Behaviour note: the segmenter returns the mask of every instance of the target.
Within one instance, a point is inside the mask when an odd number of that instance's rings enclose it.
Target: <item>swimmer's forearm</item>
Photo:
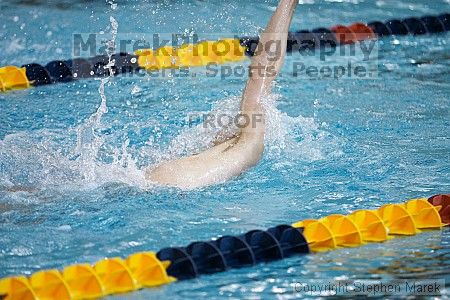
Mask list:
[[[252,114],[255,112],[262,113],[262,108],[259,102],[260,97],[270,90],[271,84],[279,72],[283,64],[287,45],[287,40],[288,32],[295,8],[299,0],[281,0],[269,23],[260,38],[256,53],[251,62],[249,76],[241,104],[241,111],[245,114]],[[275,46],[274,50],[269,48]]]
[[[280,70],[283,63],[286,50],[288,33],[293,14],[298,3],[298,0],[281,0],[269,23],[260,38],[255,57],[253,58],[251,66],[253,69],[252,75],[257,76],[262,74],[254,74],[259,72],[262,66],[267,70],[269,75],[265,77],[273,77],[272,80]],[[269,48],[270,47],[277,47],[275,48]]]
[[[279,4],[276,10],[272,16],[270,21],[261,37],[262,40],[264,40],[266,33],[283,33],[287,34],[294,11],[298,3],[298,0],[280,0]]]

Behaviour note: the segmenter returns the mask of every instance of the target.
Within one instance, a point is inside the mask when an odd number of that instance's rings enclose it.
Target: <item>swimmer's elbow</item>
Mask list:
[[[249,153],[247,163],[250,167],[256,166],[258,164],[262,157],[264,150],[264,140],[259,139],[250,143],[248,149]]]

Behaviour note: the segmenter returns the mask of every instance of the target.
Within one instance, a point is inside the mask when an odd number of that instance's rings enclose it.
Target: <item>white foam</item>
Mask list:
[[[238,129],[234,123],[227,127],[205,127],[201,123],[195,126],[186,125],[168,145],[162,145],[152,139],[148,141],[146,146],[138,148],[131,148],[129,139],[120,130],[107,134],[103,133],[103,129],[112,127],[112,124],[104,124],[102,118],[109,112],[105,90],[110,84],[113,77],[112,69],[115,63],[111,58],[115,50],[115,42],[118,30],[118,22],[110,16],[111,37],[106,51],[109,58],[106,68],[110,75],[101,79],[98,90],[101,101],[96,111],[82,124],[68,130],[46,130],[22,132],[7,135],[0,142],[0,165],[1,169],[0,186],[12,192],[25,192],[50,188],[93,189],[108,183],[121,183],[146,189],[149,185],[145,178],[145,165],[150,166],[159,162],[197,153],[212,146],[217,137],[223,138],[230,137],[238,133]],[[271,95],[262,100],[266,115],[266,157],[273,162],[274,168],[280,168],[299,160],[312,161],[322,159],[338,148],[336,140],[316,123],[313,118],[307,118],[300,116],[293,117],[279,111],[276,106],[279,95]],[[238,114],[241,97],[231,97],[217,101],[209,113],[216,116],[222,114],[233,116]],[[150,120],[144,123],[127,124],[127,128],[164,127],[155,120]],[[121,145],[117,147],[119,140]]]
[[[289,156],[288,161],[295,162],[296,160],[311,161],[323,159],[330,153],[339,153],[337,139],[327,132],[325,126],[318,125],[313,118],[308,118],[301,116],[292,117],[278,110],[277,106],[280,95],[272,94],[262,100],[266,115],[266,129],[265,140],[266,152],[269,158],[275,160],[282,160]],[[184,128],[172,141],[165,152],[160,159],[172,159],[179,156],[197,153],[211,146],[217,136],[224,137],[229,137],[234,135],[238,132],[238,128],[233,125],[227,128],[213,127],[206,127],[202,124],[192,127]],[[232,116],[238,115],[241,97],[231,97],[217,102],[208,114],[216,115],[226,114]]]
[[[201,124],[191,127],[187,125],[165,147],[152,140],[144,147],[130,147],[128,138],[120,130],[107,134],[102,134],[101,119],[96,117],[103,112],[100,107],[86,122],[78,127],[67,130],[43,130],[31,132],[21,132],[5,136],[0,142],[0,160],[3,171],[0,180],[0,185],[9,189],[14,186],[26,189],[30,187],[41,189],[58,186],[62,188],[79,189],[93,189],[108,183],[121,183],[145,189],[149,187],[145,179],[145,162],[151,164],[199,152],[211,146],[218,135],[229,136],[235,135],[238,129],[232,126],[227,128],[205,127]],[[272,162],[273,169],[283,168],[301,161],[314,161],[326,158],[339,152],[339,141],[320,126],[313,119],[300,116],[293,117],[279,111],[276,107],[279,95],[273,95],[263,100],[266,113],[266,145],[265,158]],[[219,101],[211,109],[211,114],[238,114],[240,97],[230,97]],[[153,120],[151,122],[128,124],[140,129],[163,125]]]

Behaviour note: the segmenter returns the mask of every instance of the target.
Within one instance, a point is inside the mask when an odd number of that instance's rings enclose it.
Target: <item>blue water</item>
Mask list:
[[[349,59],[346,55],[334,55],[325,61],[297,54],[289,56],[274,91],[278,98],[277,109],[272,104],[264,158],[257,166],[234,180],[217,186],[190,191],[147,186],[143,179],[143,168],[166,159],[197,151],[208,146],[211,138],[199,128],[190,126],[185,119],[190,112],[231,110],[237,105],[246,77],[220,78],[199,73],[195,78],[153,78],[138,76],[118,76],[106,83],[105,91],[107,111],[98,123],[90,124],[88,120],[100,105],[99,80],[84,80],[0,94],[0,277],[30,273],[47,268],[57,268],[74,263],[96,261],[104,257],[125,256],[133,252],[185,245],[192,241],[203,240],[335,213],[343,213],[450,191],[450,35],[385,38],[377,43],[377,56],[369,62],[378,66],[378,73],[371,79],[298,78],[291,74],[295,61],[321,67],[330,64],[346,64]],[[229,3],[221,1],[165,1],[145,3],[130,1],[120,4],[114,9],[107,3],[56,1],[50,3],[3,1],[0,5],[0,66],[72,58],[72,33],[101,33],[110,38],[110,16],[118,20],[118,34],[136,39],[143,33],[195,33],[221,36],[254,35],[264,26],[276,6],[276,1]],[[450,283],[450,229],[446,229],[351,249],[344,249],[240,269],[125,295],[119,298],[170,299],[226,298],[292,298],[306,295],[294,292],[294,283],[322,280],[383,278],[445,278]],[[450,12],[449,1],[328,1],[310,0],[299,6],[292,24],[292,30],[357,22]],[[351,58],[358,62],[362,59],[360,53]]]

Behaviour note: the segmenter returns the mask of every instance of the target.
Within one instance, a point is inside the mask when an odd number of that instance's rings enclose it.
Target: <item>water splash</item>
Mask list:
[[[48,130],[42,130],[31,132],[21,132],[5,136],[0,142],[0,154],[2,174],[0,178],[1,189],[14,192],[32,192],[38,189],[69,186],[77,189],[94,188],[106,183],[115,182],[120,182],[135,186],[145,186],[145,181],[143,175],[128,152],[129,139],[125,139],[120,148],[112,148],[112,163],[107,163],[101,159],[103,147],[107,146],[106,136],[101,131],[105,129],[101,118],[108,113],[107,99],[104,88],[111,85],[114,74],[115,60],[111,58],[116,49],[116,40],[118,29],[118,23],[112,15],[109,20],[111,28],[111,39],[107,42],[106,53],[108,57],[108,62],[105,67],[109,76],[100,79],[98,91],[101,101],[96,111],[82,124],[68,131]],[[73,150],[69,149],[75,138],[76,144]]]
[[[266,131],[265,138],[266,154],[270,160],[285,160],[285,157],[289,157],[288,163],[294,163],[297,161],[314,161],[324,159],[331,155],[336,155],[340,153],[339,141],[333,136],[326,131],[326,126],[317,124],[313,118],[308,118],[301,116],[292,117],[287,114],[280,111],[277,108],[278,101],[281,95],[275,94],[271,94],[262,100],[266,116]],[[234,136],[239,133],[239,128],[232,122],[229,127],[205,126],[201,123],[195,126],[184,128],[170,143],[166,149],[161,151],[158,161],[172,159],[185,155],[189,155],[198,153],[212,146],[217,139],[223,139]],[[234,116],[238,115],[240,106],[241,96],[237,96],[224,99],[219,101],[215,104],[210,112],[197,112],[199,115],[205,113],[215,116],[216,120],[220,115]]]
[[[212,116],[214,116],[213,119],[217,119],[221,115],[236,116],[239,110],[239,105],[241,97],[230,97],[217,102],[210,111],[202,111],[192,112],[186,117],[188,120],[192,116],[198,116],[197,125],[193,126],[189,124],[189,120],[186,126],[170,143],[167,149],[162,151],[160,158],[160,160],[166,160],[190,154],[198,153],[212,146],[216,139],[225,139],[228,137],[232,137],[238,133],[238,128],[235,126],[222,127],[216,126],[204,126],[203,121],[205,114]]]
[[[297,116],[293,117],[277,109],[277,105],[282,95],[273,94],[263,99],[263,105],[266,115],[266,131],[265,140],[267,157],[272,160],[284,162],[289,165],[295,164],[298,161],[314,161],[321,160],[340,153],[339,140],[328,132],[325,124],[317,124],[313,117],[309,117]]]
[[[166,145],[158,139],[149,142],[146,147],[130,148],[130,140],[126,135],[126,128],[148,128],[154,126],[164,127],[164,124],[154,124],[156,120],[144,123],[132,123],[115,130],[109,128],[112,124],[105,123],[103,118],[108,112],[106,89],[112,84],[115,61],[111,58],[116,49],[116,39],[119,25],[115,18],[110,16],[111,37],[107,44],[106,53],[108,57],[107,70],[109,75],[100,79],[98,90],[101,101],[95,112],[81,125],[67,130],[44,130],[11,134],[0,141],[0,190],[39,190],[66,187],[70,189],[93,189],[108,183],[122,183],[147,189],[148,185],[144,175],[144,163],[151,166],[160,162],[200,152],[212,146],[217,139],[225,139],[237,134],[239,130],[234,123],[227,127],[205,127],[200,122],[195,126],[185,125],[179,134]],[[280,165],[293,163],[297,160],[312,161],[324,158],[338,148],[338,142],[311,118],[305,118],[301,116],[291,117],[276,108],[279,95],[271,95],[262,101],[267,115],[266,146],[266,157]],[[241,97],[237,96],[217,101],[210,112],[202,112],[216,116],[223,115],[233,116],[238,114]]]
[[[104,78],[100,78],[100,83],[98,91],[101,98],[101,102],[95,113],[90,116],[86,122],[81,125],[76,129],[77,135],[77,145],[75,149],[75,156],[79,159],[81,166],[84,171],[84,178],[88,181],[94,181],[96,178],[97,160],[100,148],[105,142],[104,138],[100,132],[101,128],[101,122],[103,115],[108,112],[107,101],[105,93],[105,85],[111,83],[111,80],[114,75],[113,68],[115,64],[115,60],[112,59],[112,55],[115,53],[116,45],[116,40],[118,29],[118,22],[110,15],[111,35],[111,39],[107,41],[106,53],[108,57],[108,62],[104,67],[108,72],[108,76]]]
[[[23,132],[7,135],[0,143],[0,167],[2,171],[0,179],[0,190],[61,189],[78,190],[93,189],[109,183],[122,183],[144,189],[149,188],[144,176],[144,165],[147,163],[151,165],[166,160],[197,153],[213,145],[217,136],[227,137],[238,133],[234,126],[224,128],[212,127],[204,127],[201,123],[194,126],[186,126],[165,146],[158,138],[151,145],[135,147],[130,145],[130,139],[125,137],[122,127],[106,135],[102,135],[102,126],[108,126],[112,124],[101,124],[101,115],[106,112],[100,108],[81,126],[68,130],[43,130],[31,132]],[[265,159],[269,160],[275,169],[301,161],[313,161],[327,158],[340,150],[338,139],[329,134],[324,126],[316,124],[313,118],[298,116],[292,117],[276,109],[278,94],[265,99],[264,104],[267,116],[266,145]],[[240,97],[231,97],[217,101],[210,113],[234,115],[239,111]],[[140,130],[155,126],[165,126],[154,121],[152,124],[139,122],[126,125],[128,129],[135,128]],[[77,156],[73,154],[72,146],[82,153]]]

